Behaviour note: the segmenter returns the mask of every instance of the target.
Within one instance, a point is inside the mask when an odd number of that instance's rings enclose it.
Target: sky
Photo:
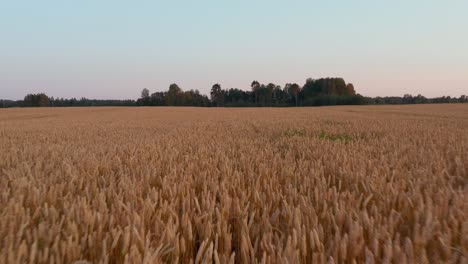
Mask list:
[[[50,96],[67,98],[136,99],[144,87],[153,92],[167,90],[171,83],[176,83],[184,90],[197,89],[208,95],[213,83],[220,83],[223,88],[249,89],[253,79],[266,84],[272,82],[282,86],[289,82],[304,84],[307,78],[342,77],[348,82],[353,83],[357,92],[367,96],[391,96],[407,94],[422,94],[428,97],[468,94],[468,1],[415,0],[411,1],[358,0],[302,1],[249,0],[223,1],[188,1],[50,0],[0,0],[0,99],[22,99],[26,94],[43,92]]]

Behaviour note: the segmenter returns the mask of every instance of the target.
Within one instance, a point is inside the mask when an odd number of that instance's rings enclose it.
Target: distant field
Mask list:
[[[311,108],[42,108],[0,110],[0,263],[70,263],[80,260],[96,263],[172,263],[177,262],[214,263],[345,263],[359,262],[378,263],[468,263],[468,104],[452,105],[374,106],[354,106]]]

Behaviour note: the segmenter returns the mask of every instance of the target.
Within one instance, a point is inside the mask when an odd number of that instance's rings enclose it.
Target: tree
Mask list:
[[[461,95],[458,99],[457,101],[460,103],[464,103],[468,102],[468,96],[466,95]]]
[[[274,90],[276,87],[276,85],[272,83],[269,83],[265,88],[265,100],[267,105],[271,105],[273,101],[273,94]]]
[[[287,91],[294,100],[296,106],[298,106],[298,96],[301,90],[301,87],[296,83],[292,83],[294,84],[286,84],[287,90]]]
[[[305,83],[302,89],[302,92],[305,99],[312,97],[315,97],[322,93],[321,89],[322,90],[319,82],[321,82],[319,80],[315,80],[311,78],[308,78]]]
[[[274,104],[279,105],[277,104],[282,104],[285,102],[282,102],[286,99],[284,93],[284,92],[281,87],[281,86],[278,85],[274,87],[273,92],[273,93],[272,97]]]
[[[413,96],[410,94],[405,94],[403,97],[403,103],[406,104],[412,104],[414,101]]]
[[[50,105],[49,97],[43,93],[39,93],[41,94],[30,94],[26,95],[23,101],[23,105],[27,107],[46,107]]]
[[[346,86],[346,95],[348,96],[352,96],[356,95],[355,88],[354,90],[354,85],[352,83],[348,83]]]
[[[196,106],[209,106],[210,104],[210,100],[207,96],[203,95],[200,94],[199,90],[190,90],[191,95],[193,99],[193,105]]]
[[[144,88],[141,93],[141,98],[146,98],[150,97],[150,93],[148,89],[146,88]]]
[[[171,84],[169,87],[169,89],[166,95],[166,99],[167,105],[171,106],[178,105],[181,103],[181,98],[180,94],[182,93],[182,89],[176,84]]]
[[[38,106],[41,107],[45,107],[49,106],[49,100],[48,96],[42,93],[38,95]]]
[[[141,93],[141,95],[140,100],[141,104],[146,106],[150,105],[150,93],[148,89],[146,88],[144,88]]]
[[[224,104],[224,94],[223,92],[220,84],[217,83],[213,85],[210,93],[212,102],[216,102],[215,103],[218,108],[223,102]]]
[[[254,94],[254,103],[257,104],[259,100],[260,84],[258,81],[254,80],[251,84],[252,93]]]
[[[150,105],[155,106],[161,106],[165,105],[165,100],[166,92],[156,92],[152,94],[151,93],[150,104]]]

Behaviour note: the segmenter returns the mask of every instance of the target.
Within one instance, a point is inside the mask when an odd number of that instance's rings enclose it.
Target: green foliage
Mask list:
[[[345,143],[347,143],[351,141],[351,136],[348,134],[330,134],[322,130],[319,136],[319,139],[323,140],[336,141],[341,141]]]
[[[334,96],[352,96],[356,95],[353,84],[346,84],[343,78],[322,78],[316,80],[309,78],[306,82],[302,89],[303,97],[306,99],[311,97],[328,95],[329,96],[333,95]]]
[[[162,91],[151,94],[148,89],[142,89],[139,100],[97,100],[84,98],[78,99],[74,98],[68,99],[48,97],[44,94],[28,94],[22,101],[0,100],[0,108],[23,106],[27,107],[50,106],[202,106],[206,107],[213,106],[236,107],[277,107],[310,106],[351,105],[408,104],[453,103],[468,103],[468,96],[463,95],[458,98],[447,96],[432,98],[427,98],[421,95],[414,96],[406,94],[402,97],[365,97],[356,93],[353,84],[345,82],[344,78],[325,78],[315,79],[309,78],[302,87],[296,83],[287,83],[284,88],[273,83],[263,84],[255,80],[251,84],[251,90],[244,90],[236,88],[222,89],[220,84],[213,85],[210,92],[211,99],[196,90],[183,91],[177,84],[171,84],[167,91]]]
[[[30,94],[26,95],[23,101],[23,105],[26,107],[46,107],[50,105],[49,97],[43,93],[39,93],[41,94]]]
[[[283,136],[290,138],[291,137],[297,137],[295,136],[302,137],[306,137],[307,135],[305,131],[296,129],[292,129],[285,131],[283,134]]]
[[[183,93],[181,88],[176,84],[171,84],[169,87],[169,89],[166,95],[166,100],[167,104],[171,106],[176,105],[181,105],[181,97],[183,97],[182,93]]]
[[[224,103],[225,92],[226,91],[222,90],[221,85],[217,83],[213,85],[210,93],[212,102],[214,102],[216,106],[222,106]]]
[[[207,96],[200,94],[199,90],[194,90],[184,91],[176,84],[171,84],[168,91],[162,92],[156,92],[152,94],[148,97],[142,95],[136,102],[136,105],[141,106],[211,106],[210,100]],[[146,95],[150,93],[149,92],[144,94]]]
[[[15,107],[19,107],[23,104],[22,103],[21,101],[17,101],[9,100],[0,99],[0,108],[6,108]]]

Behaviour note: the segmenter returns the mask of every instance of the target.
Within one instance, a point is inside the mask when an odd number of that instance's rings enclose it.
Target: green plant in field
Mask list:
[[[283,136],[288,137],[292,137],[296,136],[303,137],[307,136],[306,132],[302,130],[292,129],[288,130],[283,133]]]
[[[348,134],[329,134],[322,130],[319,136],[319,138],[323,140],[338,141],[342,141],[346,143],[349,143],[347,142],[351,141],[351,136]]]

